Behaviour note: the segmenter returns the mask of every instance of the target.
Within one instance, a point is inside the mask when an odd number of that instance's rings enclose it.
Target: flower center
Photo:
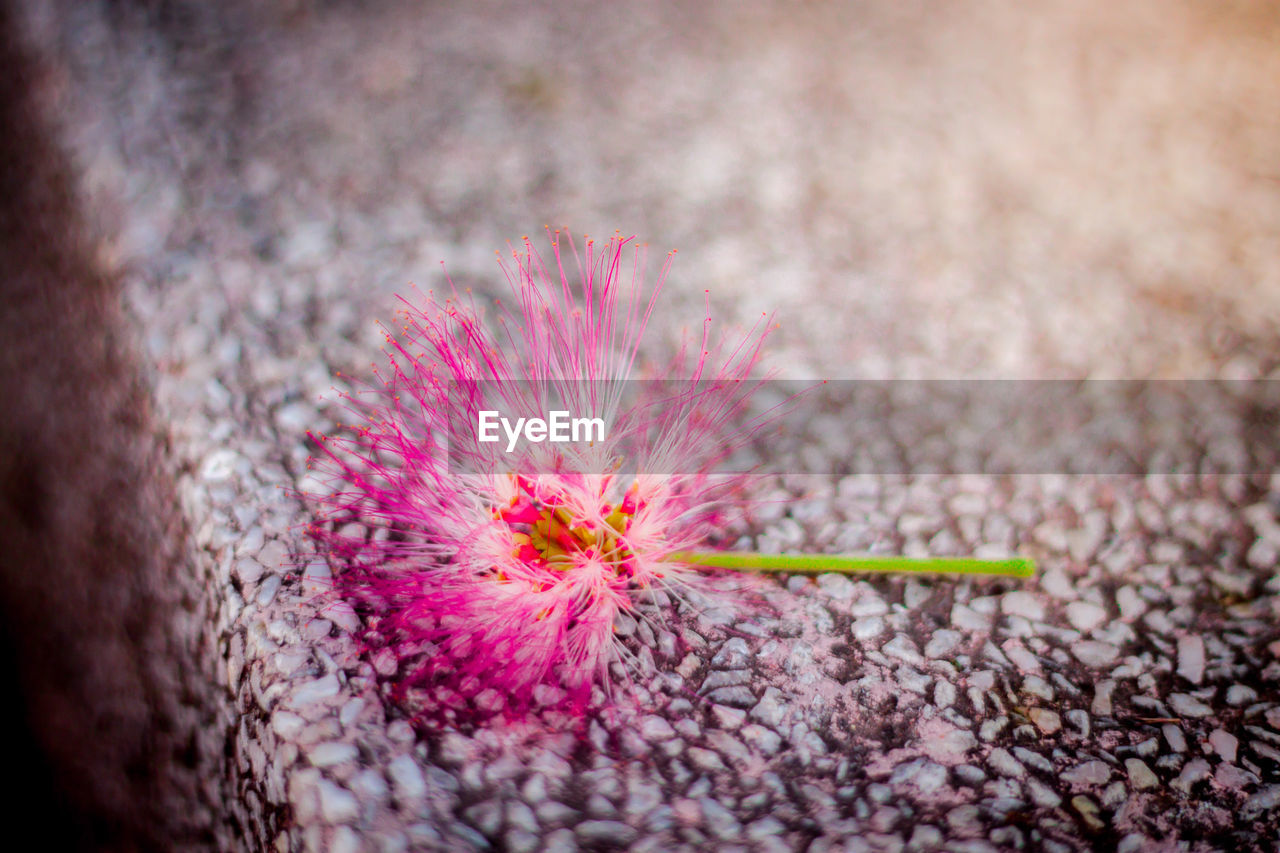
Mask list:
[[[533,568],[566,571],[593,559],[612,569],[616,577],[630,577],[634,572],[633,555],[626,540],[627,530],[638,509],[633,488],[616,508],[603,500],[596,518],[579,518],[569,506],[552,498],[536,497],[527,486],[507,506],[494,511],[495,518],[505,521],[512,530],[515,546],[512,556]]]

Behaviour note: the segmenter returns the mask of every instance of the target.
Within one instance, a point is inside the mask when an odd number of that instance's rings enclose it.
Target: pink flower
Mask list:
[[[752,435],[738,425],[753,383],[747,381],[767,330],[764,320],[733,348],[710,344],[709,302],[697,351],[682,347],[667,367],[636,384],[638,347],[675,253],[668,254],[656,284],[645,296],[643,247],[625,251],[632,238],[612,237],[601,251],[587,238],[583,257],[566,234],[550,233],[553,263],[548,267],[527,239],[502,267],[520,304],[514,315],[499,307],[495,324],[488,326],[469,293],[439,301],[429,294],[420,306],[402,298],[399,335],[387,334],[389,373],[379,375],[385,388],[347,400],[361,425],[344,434],[321,439],[323,468],[333,479],[313,531],[337,561],[339,590],[357,603],[366,615],[368,644],[390,646],[401,659],[397,690],[418,692],[426,712],[519,710],[528,706],[538,685],[557,687],[581,707],[594,685],[609,688],[609,665],[626,657],[613,626],[622,612],[647,619],[646,603],[656,592],[678,597],[700,575],[672,555],[696,545],[721,522],[725,498],[741,479],[713,473],[718,462]],[[556,408],[600,420],[607,428],[594,442],[526,442],[510,453],[505,433],[496,441],[480,441],[481,411],[500,410],[518,418],[539,416]]]

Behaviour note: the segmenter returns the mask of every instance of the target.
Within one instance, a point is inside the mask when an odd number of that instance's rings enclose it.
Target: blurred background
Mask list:
[[[93,371],[29,373],[40,352],[11,362],[33,401],[45,381],[95,388],[138,382],[154,400],[181,498],[170,500],[196,550],[180,627],[163,607],[149,611],[160,632],[190,638],[185,653],[223,665],[234,653],[238,609],[221,551],[265,512],[280,531],[302,518],[278,490],[295,484],[307,452],[303,431],[322,424],[314,399],[334,385],[333,370],[366,376],[398,291],[441,284],[440,265],[484,298],[506,292],[492,252],[548,226],[606,237],[616,229],[649,242],[653,272],[667,249],[680,249],[651,343],[657,349],[702,320],[703,289],[710,289],[715,319],[730,327],[773,311],[780,326],[767,363],[789,378],[1273,376],[1280,353],[1280,9],[1265,0],[1057,0],[1032,4],[871,0],[866,2],[432,3],[116,1],[12,3],[12,35],[28,56],[16,77],[52,131],[14,144],[69,166],[67,204],[16,209],[15,220],[46,217],[37,236],[7,237],[10,248],[39,245],[82,227],[87,237],[72,247],[87,274],[115,283],[81,319],[137,344],[129,370],[95,384]],[[252,741],[228,701],[188,687],[173,730],[183,761],[202,781],[207,811],[190,813],[187,838],[211,839],[222,795],[238,803],[236,838],[272,812],[229,782],[224,740]],[[107,501],[129,487],[35,457],[34,467]],[[50,312],[15,316],[11,330],[61,329]],[[106,827],[123,806],[107,781],[95,796]],[[74,788],[78,748],[72,740],[54,775]],[[116,421],[99,417],[78,425],[112,444]],[[49,287],[76,296],[56,265],[43,268]],[[90,550],[69,571],[89,573],[103,553]],[[139,634],[132,622],[102,629],[117,639]],[[12,160],[12,170],[40,186],[44,175]],[[140,462],[140,477],[155,476],[170,463]],[[86,730],[69,716],[59,731]]]
[[[779,366],[795,374],[847,377],[1253,375],[1276,366],[1275,325],[1280,309],[1280,15],[1264,0],[999,3],[813,2],[798,3],[483,3],[33,4],[30,27],[58,64],[55,92],[88,194],[114,226],[108,257],[164,295],[176,275],[205,275],[234,311],[252,310],[286,336],[307,323],[309,299],[342,299],[328,314],[340,337],[361,333],[407,282],[434,284],[443,260],[455,276],[501,291],[491,252],[548,224],[582,234],[636,233],[660,253],[678,247],[670,307],[697,322],[703,288],[711,288],[717,316],[738,322],[775,310],[782,325]]]

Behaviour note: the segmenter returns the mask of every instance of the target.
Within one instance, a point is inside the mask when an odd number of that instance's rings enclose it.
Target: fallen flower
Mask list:
[[[764,318],[732,347],[711,342],[709,301],[697,350],[682,349],[639,400],[627,401],[623,383],[634,376],[639,344],[674,255],[670,252],[654,286],[645,292],[643,246],[624,258],[631,238],[612,237],[601,250],[588,238],[581,256],[566,234],[551,232],[552,263],[547,266],[527,238],[502,266],[521,306],[515,315],[501,311],[490,327],[470,297],[403,301],[399,336],[386,333],[390,371],[373,395],[347,397],[359,424],[345,433],[316,439],[331,486],[312,531],[338,563],[337,588],[366,613],[368,644],[392,646],[402,662],[398,690],[425,688],[419,698],[447,716],[465,705],[490,711],[528,707],[538,684],[562,687],[572,702],[585,703],[593,685],[609,688],[609,665],[625,656],[613,626],[621,613],[634,614],[655,592],[679,598],[699,574],[676,555],[698,545],[724,520],[725,498],[741,485],[741,477],[713,474],[715,463],[750,439],[754,426],[736,427],[754,384],[748,380],[768,328]],[[608,424],[608,438],[575,444],[527,443],[512,457],[515,441],[490,441],[498,407],[523,418],[561,410]]]
[[[769,327],[765,318],[733,345],[711,343],[709,298],[698,349],[681,348],[667,367],[629,395],[641,339],[674,256],[672,252],[646,296],[643,247],[637,247],[625,276],[624,251],[633,238],[612,237],[600,251],[588,237],[582,256],[566,234],[550,232],[553,263],[547,266],[527,238],[502,267],[521,306],[515,315],[501,309],[490,327],[471,298],[402,300],[398,336],[386,332],[389,375],[374,367],[384,387],[346,398],[358,424],[337,435],[313,438],[323,450],[318,467],[329,475],[331,491],[314,497],[321,507],[311,532],[337,563],[337,591],[358,605],[365,618],[364,638],[371,651],[388,646],[398,662],[394,688],[402,697],[414,692],[420,716],[519,711],[532,705],[540,685],[582,708],[596,685],[608,692],[611,664],[628,657],[614,627],[624,614],[645,619],[647,601],[684,597],[706,568],[784,572],[906,571],[1030,576],[1032,561],[706,551],[695,550],[726,521],[745,476],[716,473],[717,464],[752,439],[768,417],[748,414],[751,378]]]

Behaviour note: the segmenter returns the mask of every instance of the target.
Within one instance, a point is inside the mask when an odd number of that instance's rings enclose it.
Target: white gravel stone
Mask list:
[[[406,720],[396,720],[388,725],[386,730],[388,739],[395,743],[404,744],[410,744],[414,742],[416,738],[412,727]],[[464,742],[471,743],[464,738],[463,738]]]
[[[1100,786],[1106,783],[1110,777],[1111,770],[1103,761],[1091,760],[1082,763],[1062,774],[1062,779],[1074,785],[1081,785]]]
[[[1124,762],[1130,782],[1136,790],[1141,790],[1156,787],[1159,783],[1159,779],[1141,759],[1135,758],[1129,758]]]
[[[1117,590],[1116,601],[1120,611],[1121,619],[1127,622],[1131,622],[1141,617],[1147,611],[1148,606],[1134,587],[1126,585]]]
[[[740,669],[744,667],[750,662],[751,656],[750,648],[742,638],[734,637],[725,642],[710,663],[716,669]]]
[[[1222,729],[1218,728],[1211,732],[1208,738],[1208,742],[1215,752],[1226,762],[1236,762],[1239,741],[1236,737]]]
[[[277,575],[268,575],[260,584],[257,595],[254,600],[261,607],[267,607],[273,602],[282,584],[281,578]]]
[[[504,837],[507,850],[511,853],[535,853],[542,848],[542,842],[536,833],[517,829],[510,829]]]
[[[926,796],[942,789],[946,785],[947,772],[946,768],[939,764],[925,759],[917,759],[898,766],[890,776],[890,783],[896,788],[907,785],[912,786]]]
[[[1203,639],[1196,635],[1179,637],[1177,645],[1177,674],[1193,684],[1200,684],[1203,680],[1205,664],[1205,647]]]
[[[1026,769],[1010,752],[1003,748],[994,748],[987,759],[988,766],[1001,775],[1016,778],[1023,778],[1026,774]]]
[[[1068,604],[1065,609],[1066,615],[1069,622],[1074,628],[1084,633],[1089,633],[1104,623],[1107,618],[1106,609],[1094,603],[1086,601],[1076,601]]]
[[[365,700],[358,697],[354,697],[344,703],[339,713],[339,723],[345,727],[350,726],[359,717],[365,706]]]
[[[1240,768],[1233,764],[1223,762],[1218,765],[1214,774],[1215,783],[1228,790],[1241,790],[1250,785],[1257,785],[1260,781],[1256,775]]]
[[[200,468],[200,478],[209,483],[217,483],[229,480],[234,474],[240,462],[241,458],[237,452],[228,448],[219,448],[206,456]]]
[[[1112,694],[1116,685],[1114,680],[1104,680],[1097,683],[1095,687],[1094,696],[1091,706],[1092,713],[1097,716],[1112,716]]]
[[[948,812],[946,819],[951,829],[962,836],[977,834],[982,828],[981,813],[978,807],[973,805],[960,805]]]
[[[733,841],[741,835],[741,825],[731,811],[712,798],[706,797],[699,801],[704,823],[711,832],[713,836],[722,841]]]
[[[482,801],[465,809],[463,814],[467,821],[487,837],[491,837],[497,834],[501,826],[502,820],[502,810],[500,802],[491,801]]]
[[[871,616],[855,619],[851,625],[851,633],[855,639],[868,640],[878,636],[883,633],[886,627],[884,619],[878,616]]]
[[[1077,730],[1081,737],[1088,738],[1091,730],[1091,722],[1088,712],[1082,709],[1072,709],[1065,712],[1063,715],[1068,722]]]
[[[1201,718],[1210,716],[1214,711],[1211,707],[1193,696],[1183,693],[1173,693],[1168,698],[1168,705],[1176,715],[1183,717]]]
[[[1119,649],[1110,643],[1088,640],[1075,641],[1071,646],[1071,652],[1079,661],[1087,666],[1096,667],[1102,667],[1113,663],[1119,658]]]
[[[715,703],[738,708],[750,708],[756,704],[756,699],[750,688],[743,686],[733,686],[716,689],[708,692],[707,699]]]
[[[302,587],[305,594],[310,595],[322,595],[331,591],[333,587],[332,572],[327,562],[322,559],[312,559],[304,570],[302,577]]]
[[[559,829],[548,834],[543,841],[543,853],[577,853],[579,848],[572,829]]]
[[[758,703],[750,710],[750,716],[767,726],[774,728],[780,725],[787,711],[786,703],[782,698],[782,694],[777,688],[768,687]]]
[[[925,663],[924,659],[920,654],[913,640],[904,634],[898,634],[881,647],[881,651],[886,655],[916,666],[921,666]]]
[[[272,728],[278,736],[285,740],[295,740],[306,724],[305,719],[297,714],[282,710],[277,710],[272,715]]]
[[[1040,581],[1040,588],[1053,597],[1062,600],[1070,600],[1079,597],[1076,587],[1072,580],[1060,569],[1051,569],[1044,574]]]
[[[328,849],[329,853],[358,853],[363,847],[361,837],[350,827],[345,825],[337,827],[330,840]]]
[[[1239,707],[1256,701],[1258,697],[1257,691],[1250,686],[1237,684],[1229,687],[1226,693],[1226,700],[1227,704],[1233,707]]]
[[[858,597],[854,600],[849,609],[850,615],[855,618],[874,616],[881,616],[889,612],[889,606],[870,585],[860,584]]]
[[[265,534],[260,526],[256,526],[246,532],[236,545],[236,556],[241,558],[254,556],[261,550],[265,542]]]
[[[772,838],[784,836],[786,830],[785,825],[771,817],[764,817],[748,825],[745,829],[746,838],[750,841],[759,842]]]
[[[286,703],[290,708],[301,709],[337,695],[340,690],[340,685],[336,675],[332,673],[321,678],[303,684],[295,690]]]
[[[353,777],[350,782],[351,788],[362,802],[381,802],[387,798],[389,791],[387,783],[382,774],[376,770],[371,768],[360,772]]]
[[[468,761],[474,756],[477,750],[477,745],[473,740],[457,732],[448,732],[440,738],[439,745],[440,761],[445,764],[455,766]]]
[[[985,631],[991,628],[992,621],[991,617],[979,613],[971,607],[958,603],[952,606],[951,615],[951,624],[958,629],[970,631]]]
[[[1034,622],[1043,620],[1045,612],[1043,603],[1040,598],[1031,592],[1017,590],[1005,594],[1001,600],[1001,607],[1003,612],[1008,615],[1020,616]]]
[[[712,748],[732,764],[741,767],[747,766],[752,760],[751,751],[740,741],[724,731],[708,731],[706,736],[707,741]]]
[[[664,797],[662,789],[657,785],[644,782],[630,784],[624,809],[627,814],[634,817],[644,817],[663,803]]]
[[[1151,610],[1144,615],[1142,621],[1152,630],[1161,635],[1169,635],[1175,632],[1175,627],[1168,614],[1162,610]]]
[[[360,627],[360,620],[351,604],[345,601],[335,601],[325,606],[319,613],[348,633],[356,632]]]
[[[340,742],[329,742],[315,745],[308,750],[308,758],[315,767],[330,767],[354,760],[358,755],[358,749],[352,744]]]
[[[304,639],[310,642],[316,642],[328,636],[332,627],[332,623],[326,619],[310,619],[304,627],[302,632]]]
[[[333,824],[345,823],[356,819],[359,814],[359,803],[353,794],[346,789],[326,779],[321,779],[317,786],[321,814],[326,822]]]
[[[766,755],[775,755],[781,747],[781,737],[775,732],[763,726],[750,724],[742,728],[740,733],[744,741]]]
[[[257,561],[267,570],[274,574],[288,569],[289,555],[289,547],[279,539],[272,539],[266,543],[257,554]]]
[[[578,824],[575,830],[578,837],[584,844],[597,845],[608,845],[624,847],[629,845],[637,839],[638,835],[636,830],[624,823],[615,821],[595,820],[589,820]]]
[[[946,629],[940,629],[934,632],[925,647],[924,654],[927,658],[933,659],[944,658],[954,651],[963,639],[963,635],[959,632]]]
[[[1163,725],[1162,730],[1163,735],[1170,748],[1176,753],[1183,753],[1187,751],[1187,741],[1180,727],[1176,724],[1169,723]]]
[[[1036,696],[1048,702],[1052,702],[1055,696],[1055,692],[1052,686],[1047,683],[1044,679],[1034,675],[1031,675],[1024,679],[1022,685],[1022,692],[1028,694]]]
[[[1022,644],[1020,640],[1012,639],[1007,641],[1001,646],[1004,656],[1019,670],[1023,672],[1041,672],[1042,668],[1038,658]]]
[[[405,754],[392,759],[387,765],[387,772],[391,779],[394,791],[399,800],[406,803],[414,803],[420,801],[427,794],[427,786],[420,767],[411,755]]]
[[[724,771],[726,768],[719,756],[713,751],[697,747],[690,747],[686,753],[689,759],[690,763],[702,770],[710,772]]]
[[[1027,718],[1045,735],[1051,735],[1061,730],[1062,726],[1061,719],[1057,712],[1049,709],[1034,707],[1027,710]]]
[[[1034,803],[1045,808],[1054,809],[1061,805],[1062,799],[1053,789],[1035,777],[1030,777],[1027,781],[1027,790]]]
[[[746,711],[739,709],[713,704],[711,708],[712,715],[719,727],[725,730],[735,730],[743,725],[746,719]]]
[[[1001,716],[997,718],[984,721],[981,725],[979,731],[979,737],[986,742],[993,742],[1008,725],[1008,717]]]
[[[858,590],[846,575],[834,573],[825,573],[818,576],[816,580],[817,585],[822,592],[834,600],[846,601],[852,599]]]
[[[670,740],[676,736],[675,730],[665,719],[655,716],[647,716],[640,721],[639,730],[642,737],[651,744]]]
[[[1191,788],[1198,782],[1210,776],[1211,768],[1207,761],[1201,758],[1194,758],[1185,765],[1179,775],[1170,785],[1186,794],[1190,792]]]
[[[235,565],[235,574],[242,584],[255,584],[260,580],[264,573],[263,567],[256,558],[246,557],[238,560]]]
[[[1049,759],[1039,753],[1021,746],[1013,748],[1013,754],[1019,761],[1028,766],[1039,771],[1050,774],[1054,772],[1054,765]]]

